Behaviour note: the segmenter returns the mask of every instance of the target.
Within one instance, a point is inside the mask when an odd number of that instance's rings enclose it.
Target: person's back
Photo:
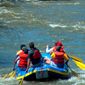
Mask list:
[[[56,51],[55,53],[55,57],[51,60],[56,64],[61,66],[57,66],[59,67],[63,67],[64,63],[64,53]]]
[[[33,65],[39,64],[41,59],[41,55],[38,49],[36,48],[34,48],[34,50],[33,48],[29,54],[29,56]]]
[[[41,60],[41,54],[39,50],[35,47],[33,42],[30,42],[29,44],[30,50],[28,59],[29,57],[33,65],[39,64]]]
[[[24,48],[20,54],[19,55],[20,59],[19,57],[19,62],[18,66],[21,68],[27,68],[27,63],[28,53],[28,49]]]
[[[27,62],[25,58],[28,56],[28,50],[25,44],[21,44],[20,46],[20,50],[16,53],[16,58],[14,62],[14,65],[13,70],[15,70],[15,65],[16,65],[23,68],[24,67],[26,67],[26,64],[25,63]],[[24,62],[24,63],[23,64],[23,62]]]
[[[52,60],[59,68],[63,68],[64,66],[65,60],[68,60],[68,57],[65,56],[65,52],[63,52],[61,47],[62,46],[58,47],[54,53],[55,55],[52,59]]]

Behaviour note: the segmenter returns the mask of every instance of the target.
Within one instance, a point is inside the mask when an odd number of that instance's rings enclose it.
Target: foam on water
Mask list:
[[[6,79],[0,78],[0,85],[18,85],[19,81],[18,81],[14,78],[8,78]]]
[[[49,24],[50,27],[54,28],[59,27],[64,28],[68,27],[66,25],[58,24]]]
[[[60,24],[49,24],[50,27],[55,28],[60,28],[58,27],[63,28],[70,28],[68,29],[72,28],[70,29],[75,28],[72,30],[76,29],[74,30],[79,30],[83,29],[84,31],[85,27],[84,22],[83,24],[79,23],[73,24],[75,25],[69,24],[70,25],[64,24],[58,23]]]

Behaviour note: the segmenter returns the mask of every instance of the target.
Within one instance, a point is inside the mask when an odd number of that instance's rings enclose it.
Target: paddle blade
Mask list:
[[[76,61],[81,62],[83,62],[83,60],[75,56],[69,56]]]
[[[4,75],[2,78],[4,79],[9,78],[13,78],[15,75],[15,71],[13,71],[9,73]]]
[[[9,74],[6,74],[2,76],[2,79],[6,79],[8,75]]]
[[[14,70],[10,75],[9,73],[9,78],[11,78],[15,77],[16,72]]]
[[[23,85],[24,77],[19,81],[19,85]]]
[[[85,64],[77,61],[73,60],[76,65],[82,70],[85,70]]]

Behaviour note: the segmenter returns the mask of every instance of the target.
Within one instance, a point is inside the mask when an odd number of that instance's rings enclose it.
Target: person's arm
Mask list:
[[[22,52],[22,50],[19,50],[16,54],[14,61],[14,64],[16,64],[20,57],[19,56],[20,52]]]
[[[49,53],[53,51],[53,48],[50,48],[50,50],[47,44],[46,49],[46,53]]]
[[[30,58],[29,57],[27,61],[27,65],[26,72],[27,72],[30,66]]]
[[[65,53],[64,54],[64,58],[65,60],[69,60],[69,56]]]
[[[48,58],[44,58],[45,63],[50,64],[51,62],[52,61]]]
[[[34,52],[32,51],[30,51],[28,57],[27,61],[27,65],[26,72],[27,72],[30,66],[30,62],[31,62],[30,58],[33,56]]]
[[[65,63],[67,65],[68,65],[69,57],[65,52],[64,54],[64,59],[66,60]]]
[[[14,61],[14,65],[13,70],[15,70],[15,66],[20,57],[17,55],[16,54],[16,59]]]

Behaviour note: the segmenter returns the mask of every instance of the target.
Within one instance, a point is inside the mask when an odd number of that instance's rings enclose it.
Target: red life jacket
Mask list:
[[[38,49],[34,49],[34,53],[32,57],[31,55],[30,58],[32,62],[33,65],[39,64],[41,60],[41,55]]]
[[[64,52],[60,52],[56,51],[55,53],[55,57],[52,59],[55,64],[64,64]]]
[[[34,52],[33,57],[33,59],[39,59],[41,56],[40,52],[38,52],[40,51],[36,49]]]
[[[26,68],[27,66],[27,62],[28,54],[25,54],[24,51],[20,52],[19,55],[20,59],[19,57],[19,62],[18,66],[22,68]]]

